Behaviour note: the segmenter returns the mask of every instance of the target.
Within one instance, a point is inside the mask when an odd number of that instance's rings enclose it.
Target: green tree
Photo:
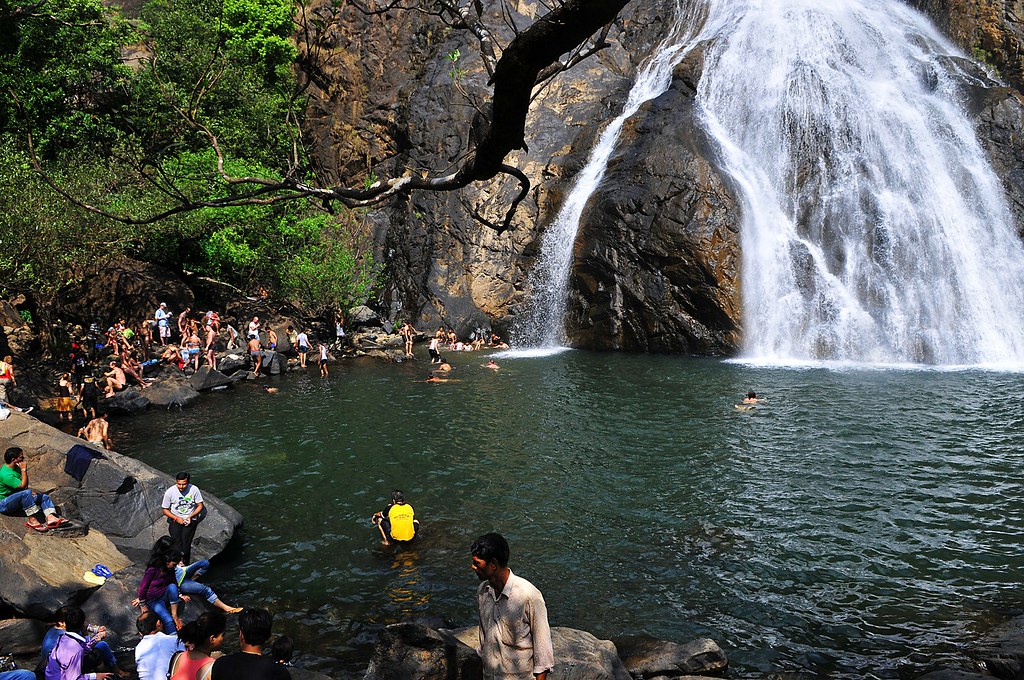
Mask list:
[[[352,230],[325,215],[308,220],[299,227],[308,233],[308,243],[289,256],[281,271],[283,290],[313,313],[327,317],[334,309],[346,309],[355,304],[361,304],[373,297],[380,283],[380,267],[374,262],[370,251],[361,252],[352,235]]]
[[[66,149],[107,148],[123,133],[125,122],[119,113],[125,102],[124,90],[131,73],[121,62],[121,47],[131,41],[131,28],[115,10],[103,6],[100,0],[39,0],[32,2],[0,0],[0,111],[0,132],[18,132],[17,142],[23,146],[31,132],[38,153],[52,156]]]

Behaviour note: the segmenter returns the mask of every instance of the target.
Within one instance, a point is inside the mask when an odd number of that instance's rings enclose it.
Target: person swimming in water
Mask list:
[[[753,391],[748,391],[745,397],[742,402],[744,404],[751,404],[751,405],[760,403],[763,400],[757,397],[756,393]]]

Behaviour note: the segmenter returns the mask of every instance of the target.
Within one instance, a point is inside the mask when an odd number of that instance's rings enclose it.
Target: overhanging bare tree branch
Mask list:
[[[528,150],[525,140],[526,121],[535,87],[606,46],[607,27],[630,0],[568,0],[517,34],[496,60],[497,49],[492,36],[479,21],[478,9],[444,0],[445,12],[451,12],[478,37],[493,93],[489,104],[475,117],[469,150],[454,173],[428,178],[410,173],[361,187],[319,187],[296,179],[297,162],[283,179],[232,176],[225,170],[222,150],[215,134],[198,119],[197,110],[211,80],[217,78],[216,55],[212,56],[205,73],[191,93],[187,108],[172,102],[181,117],[206,136],[217,156],[217,172],[232,190],[230,196],[201,200],[185,199],[181,192],[178,205],[146,217],[116,215],[75,198],[47,176],[32,150],[33,166],[48,184],[68,200],[88,210],[127,224],[150,224],[174,215],[198,209],[257,204],[262,205],[311,197],[338,202],[351,208],[372,206],[413,191],[453,191],[504,173],[516,179],[521,187],[501,223],[490,223],[475,211],[478,220],[501,233],[510,227],[516,210],[529,191],[530,183],[524,172],[506,163],[507,156],[515,150]],[[593,46],[583,51],[582,46],[597,33]],[[558,60],[563,53],[571,56],[563,63]]]

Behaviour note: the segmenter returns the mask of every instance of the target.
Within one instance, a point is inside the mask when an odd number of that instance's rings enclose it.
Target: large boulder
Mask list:
[[[9,302],[5,300],[0,300],[0,351],[5,355],[9,353],[15,356],[22,355],[31,350],[36,343],[36,338],[30,327],[21,316],[17,309]]]
[[[189,378],[189,383],[192,388],[197,391],[203,391],[231,384],[235,381],[220,371],[211,368],[207,365],[203,365]]]
[[[165,408],[175,407],[179,408],[187,406],[196,401],[200,396],[193,382],[176,369],[170,373],[166,372],[146,389],[141,392],[140,396],[148,401],[150,406]]]
[[[617,654],[616,647],[612,642],[599,639],[587,632],[563,627],[552,627],[551,631],[555,662],[555,667],[548,675],[549,680],[631,680],[630,676]],[[479,630],[476,626],[450,631],[455,638],[475,650],[479,650]]]
[[[99,410],[104,410],[115,415],[131,415],[146,410],[151,404],[150,400],[145,396],[143,396],[142,391],[136,387],[129,387],[108,398],[101,398],[99,405]]]
[[[347,327],[355,328],[363,326],[380,325],[380,316],[373,310],[365,305],[362,305],[351,308],[347,313],[345,322]]]
[[[677,677],[692,675],[715,675],[724,673],[728,667],[728,661],[724,652],[713,640],[701,638],[685,644],[681,644],[649,638],[634,638],[615,639],[619,655],[628,671],[634,678]]]
[[[104,261],[98,271],[81,271],[78,279],[60,289],[54,297],[52,308],[54,317],[88,326],[91,322],[99,320],[104,327],[123,317],[129,324],[151,317],[161,302],[167,302],[170,311],[179,312],[194,303],[193,293],[178,275],[157,265],[122,258],[112,261]]]
[[[0,655],[26,655],[38,653],[41,647],[41,640],[45,633],[45,625],[41,621],[33,619],[10,619],[0,621]]]
[[[363,680],[404,680],[408,678],[416,678],[420,680],[477,680],[482,678],[482,666],[477,652],[446,631],[439,631],[417,623],[400,623],[386,626],[379,637]]]
[[[246,351],[242,350],[233,350],[235,351],[226,352],[218,356],[218,369],[221,373],[229,376],[241,369],[247,369],[250,365],[251,361]]]
[[[740,292],[739,287],[740,242],[739,236],[740,210],[733,193],[713,163],[713,145],[704,133],[695,105],[696,90],[703,68],[703,54],[697,49],[677,68],[669,90],[643,106],[626,124],[602,182],[592,196],[580,221],[570,282],[567,332],[575,345],[596,349],[717,355],[730,355],[739,349]]]
[[[979,666],[996,677],[1008,680],[1015,680],[1024,676],[1024,616],[1019,616],[995,628],[977,648],[970,650],[969,654]]]
[[[65,537],[55,530],[42,534],[27,528],[23,517],[1,517],[0,522],[0,549],[4,556],[4,567],[0,572],[0,602],[17,612],[38,618],[44,618],[59,607],[73,600],[82,599],[85,593],[95,587],[83,580],[83,574],[98,564],[104,564],[113,571],[123,569],[131,565],[131,560],[117,549],[109,539],[97,530],[80,537]]]

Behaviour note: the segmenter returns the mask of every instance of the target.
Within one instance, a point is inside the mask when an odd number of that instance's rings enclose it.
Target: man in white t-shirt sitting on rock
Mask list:
[[[162,628],[162,623],[157,615],[151,611],[147,611],[139,616],[137,620],[137,629],[143,637],[136,647],[135,656],[138,676],[140,680],[166,680],[170,660],[175,652],[184,650],[184,646],[177,636],[165,634]]]

